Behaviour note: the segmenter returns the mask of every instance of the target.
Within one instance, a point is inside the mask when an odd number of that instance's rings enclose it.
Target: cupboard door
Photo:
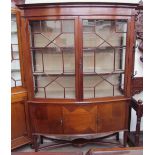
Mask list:
[[[54,134],[62,134],[62,113],[61,106],[57,106],[48,104],[47,103],[43,104],[31,104],[30,102],[30,113],[32,128],[33,129],[33,133],[37,133]]]
[[[25,100],[22,99],[27,97],[24,96],[26,95],[21,95],[20,93],[20,96],[16,97],[17,95],[13,97],[12,96],[11,111],[11,149],[14,149],[25,144],[30,143],[30,140],[28,136],[28,132],[27,119],[26,115]],[[17,101],[12,101],[15,99]]]
[[[80,106],[74,105],[70,105],[72,106],[67,106],[63,107],[63,119],[64,133],[67,134],[77,134],[92,133],[96,133],[97,129],[96,122],[97,110],[97,106],[93,106],[89,105],[85,106],[84,105]]]
[[[32,61],[34,89],[34,93],[36,98],[54,98],[75,99],[75,29],[74,19],[50,19],[48,20],[40,20],[30,21],[31,37],[31,57]]]
[[[128,106],[129,106],[127,101],[118,101],[120,102],[106,103],[98,106],[98,132],[105,132],[116,131],[120,130],[127,129],[127,124],[128,110]]]
[[[12,139],[14,139],[18,137],[22,136],[27,133],[26,128],[26,122],[24,121],[25,119],[25,113],[24,102],[26,101],[23,101],[19,102],[13,103],[11,108],[12,110],[12,118],[11,116],[12,120]]]
[[[95,98],[115,96],[120,96],[124,95],[123,88],[124,90],[124,85],[125,63],[126,48],[127,28],[127,20],[104,19],[94,19],[91,16],[90,19],[82,19],[83,37],[83,74],[83,89],[84,95],[83,93],[84,98]]]

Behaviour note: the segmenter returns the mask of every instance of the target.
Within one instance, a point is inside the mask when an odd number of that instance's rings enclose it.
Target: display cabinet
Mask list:
[[[22,37],[22,42],[26,68],[25,72],[25,76],[28,93],[28,103],[30,115],[32,135],[34,136],[34,147],[38,150],[37,140],[38,136],[52,135],[56,136],[65,135],[71,135],[79,138],[82,135],[93,135],[100,134],[102,135],[124,131],[124,144],[125,146],[128,132],[128,115],[131,96],[131,81],[133,74],[133,65],[134,55],[133,51],[135,38],[134,33],[135,16],[134,15],[136,4],[110,3],[58,3],[48,4],[31,4],[17,5],[23,12],[21,19]]]
[[[14,149],[25,144],[30,143],[30,140],[28,131],[29,125],[28,126],[27,111],[27,103],[26,105],[27,97],[27,92],[24,83],[24,78],[23,61],[21,43],[20,23],[20,11],[16,8],[12,8],[11,13],[11,149]]]

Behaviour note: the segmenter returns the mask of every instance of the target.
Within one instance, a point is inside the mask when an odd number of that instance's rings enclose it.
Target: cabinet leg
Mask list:
[[[38,139],[38,136],[37,135],[33,135],[32,139],[33,137],[33,146],[35,150],[35,152],[38,152],[38,141],[37,143]]]
[[[117,132],[116,135],[116,140],[119,141],[119,132]]]
[[[128,146],[127,145],[127,141],[129,132],[128,131],[124,131],[124,147]]]
[[[40,136],[40,143],[43,144],[43,136]]]
[[[135,146],[139,146],[140,132],[140,126],[141,120],[141,116],[138,116],[137,114],[137,122],[136,127],[135,140]]]

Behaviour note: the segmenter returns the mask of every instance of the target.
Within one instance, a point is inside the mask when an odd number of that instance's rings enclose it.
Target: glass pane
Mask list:
[[[54,43],[58,46],[63,48],[64,47],[74,47],[74,33],[67,33],[63,34],[58,37],[54,40]]]
[[[35,87],[34,85],[35,91],[35,97],[42,98],[75,98],[75,77],[71,75],[69,76],[38,76],[38,75],[34,77],[35,83]]]
[[[72,32],[73,34],[74,30],[74,21],[72,20],[63,20],[62,23],[62,32]]]
[[[102,97],[119,96],[123,95],[124,83],[124,76],[123,74],[119,74],[101,75],[89,74],[84,76],[84,98],[89,98]]]
[[[33,35],[34,37],[33,41],[34,45],[32,46],[37,47],[46,47],[50,42],[48,38],[42,34],[35,34]]]
[[[124,20],[117,20],[116,23],[116,32],[120,33],[118,32],[123,33],[123,32],[126,33],[127,31],[127,22]]]
[[[106,97],[113,96],[119,96],[123,95],[124,83],[125,58],[126,48],[126,39],[127,25],[127,21],[123,20],[97,20],[93,19],[95,20],[83,20],[83,76],[84,76],[83,80],[84,98]]]
[[[108,82],[103,80],[100,84],[96,86],[95,93],[95,97],[104,97],[113,96],[113,86],[109,83]]]
[[[12,87],[21,86],[22,82],[21,84],[21,78],[20,71],[16,70],[12,70],[11,75],[11,85]]]
[[[31,33],[33,38],[31,38],[33,42],[32,42],[31,46],[34,47],[46,47],[55,39],[60,35],[62,34],[61,31],[61,21],[56,20],[54,21],[34,21],[30,23],[31,25]]]
[[[113,47],[118,46],[126,46],[126,33],[124,33],[126,30],[127,32],[127,26],[124,26],[122,31],[124,31],[121,33],[122,32],[118,33],[117,30],[119,30],[120,32],[121,27],[120,29],[121,22],[118,21],[120,20],[96,20],[96,25],[95,29],[97,34],[102,37],[102,39],[106,41],[109,45]],[[123,22],[126,23],[126,21]]]
[[[92,34],[90,33],[84,33],[83,36],[83,45],[85,48],[92,47],[98,47],[103,41],[99,36],[93,33]]]
[[[64,51],[63,56],[64,60],[63,58],[64,64],[64,72],[69,73],[73,73],[75,70],[75,56],[73,52],[72,53],[70,52],[65,52]]]
[[[125,70],[125,55],[126,51],[125,53],[126,49],[127,48],[118,48],[116,49],[115,50],[115,70]]]
[[[12,34],[14,31],[16,34],[17,30],[17,26],[16,19],[16,15],[15,14],[11,14],[11,30]]]
[[[11,87],[21,86],[22,84],[21,80],[20,65],[19,55],[18,42],[18,38],[17,25],[16,16],[17,15],[13,14],[11,16]]]
[[[34,82],[34,87],[35,97],[44,98],[75,98],[75,61],[74,38],[74,20],[50,20],[46,21],[34,21],[30,23],[31,31],[31,53],[33,65],[32,68],[33,68]],[[37,31],[36,32],[35,26],[37,27]]]
[[[41,20],[40,22],[36,21],[31,21],[31,32],[35,33],[39,32],[37,33],[41,32]]]
[[[94,68],[95,62],[94,60],[95,56],[94,58],[95,51],[91,50],[92,51],[88,51],[84,50],[83,53],[83,71],[86,73],[90,72],[94,72]]]
[[[83,20],[83,32],[94,32],[95,30],[95,24],[94,20]]]
[[[95,69],[96,73],[109,73],[113,72],[114,68],[114,49],[110,48],[109,49],[107,48],[105,49],[101,50],[103,51],[96,50],[95,55],[95,60],[96,64],[95,65]]]

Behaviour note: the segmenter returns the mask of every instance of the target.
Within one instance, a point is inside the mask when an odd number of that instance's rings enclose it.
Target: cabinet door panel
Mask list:
[[[126,54],[127,20],[104,19],[102,18],[100,19],[83,19],[82,23],[83,33],[83,70],[83,94],[84,98],[95,98],[115,96],[123,96],[124,94],[123,90],[124,88],[125,58]]]
[[[72,134],[89,133],[95,133],[97,129],[96,122],[97,110],[97,106],[76,106],[78,105],[70,106],[63,107],[63,117],[64,133],[68,134]]]
[[[98,108],[98,132],[107,132],[111,131],[124,130],[122,129],[126,128],[126,119],[128,108],[128,103],[126,102],[114,102],[112,103],[106,103],[102,105],[99,105]]]
[[[38,133],[55,133],[55,134],[62,133],[62,116],[61,107],[59,106],[55,106],[48,104],[38,105],[32,104],[30,107],[30,112],[33,129],[33,132]]]
[[[14,139],[15,139],[24,135],[27,135],[27,131],[25,114],[24,102],[26,101],[22,101],[18,102],[12,103],[11,108],[11,138]]]
[[[49,20],[42,20],[30,21],[31,35],[31,53],[33,73],[34,93],[36,98],[64,98],[64,99],[68,98],[75,99],[75,75],[76,77],[75,68],[75,31],[75,25],[74,20],[62,19],[51,19]]]

